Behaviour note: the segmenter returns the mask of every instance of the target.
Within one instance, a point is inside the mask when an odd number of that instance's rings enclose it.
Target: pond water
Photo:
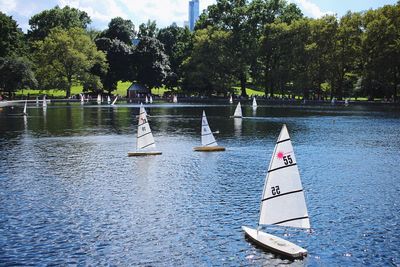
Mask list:
[[[22,107],[2,108],[0,112],[0,265],[62,265],[73,264],[86,265],[205,266],[276,265],[280,264],[305,265],[357,266],[361,265],[400,266],[400,109],[356,106],[274,106],[260,105],[254,113],[248,102],[242,107],[245,118],[237,120],[229,118],[233,113],[235,105],[159,104],[146,106],[157,147],[163,154],[159,156],[137,158],[127,157],[127,152],[135,150],[138,105],[120,105],[113,108],[109,106],[82,105],[78,104],[52,104],[44,111],[41,107],[29,106],[27,119],[20,115]],[[272,233],[280,235],[307,249],[310,255],[301,261],[289,261],[259,249],[245,240],[241,225],[256,227],[259,214],[259,203],[271,154],[283,123],[287,125],[292,140],[303,185],[311,223],[312,231],[269,229]],[[210,153],[193,152],[192,148],[200,144],[200,119],[203,108],[206,112],[211,129],[220,133],[215,136],[219,144],[227,148],[226,152]]]

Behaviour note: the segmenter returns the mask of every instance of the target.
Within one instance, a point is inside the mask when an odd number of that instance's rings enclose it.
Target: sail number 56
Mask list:
[[[273,186],[272,188],[271,186],[271,191],[273,196],[278,195],[281,193],[280,190],[279,186]]]
[[[283,156],[283,160],[285,165],[288,165],[293,163],[293,161],[290,155],[286,155],[288,156]]]

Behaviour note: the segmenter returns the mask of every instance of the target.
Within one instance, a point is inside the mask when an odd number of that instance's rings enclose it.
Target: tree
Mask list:
[[[9,97],[12,98],[12,93],[19,89],[28,88],[28,87],[32,88],[38,85],[30,65],[29,61],[23,58],[0,58],[0,90],[8,93]]]
[[[30,30],[28,30],[28,36],[31,41],[43,40],[50,32],[52,28],[58,27],[64,29],[69,29],[75,27],[79,28],[86,29],[87,25],[91,23],[91,19],[85,11],[81,11],[77,9],[66,6],[64,8],[60,8],[57,6],[52,9],[43,11],[35,15],[29,20]]]
[[[229,31],[219,30],[215,27],[208,26],[206,29],[197,30],[194,37],[193,50],[189,58],[186,59],[183,64],[184,73],[183,82],[183,86],[185,90],[210,96],[215,93],[221,93],[225,94],[229,92],[234,83],[235,80],[232,69],[232,59],[229,55],[229,48],[228,44],[231,43],[232,34]]]
[[[137,75],[136,80],[143,85],[150,89],[154,87],[160,87],[170,71],[170,68],[168,58],[164,51],[164,48],[161,42],[155,38],[147,37],[145,36],[141,38],[139,43],[134,51],[133,56],[133,62],[135,62],[135,71]]]
[[[128,45],[132,45],[132,41],[135,37],[136,36],[135,27],[131,20],[125,20],[121,17],[117,17],[112,19],[108,25],[108,29],[104,30],[102,34],[100,34],[100,38],[102,37],[107,38],[111,40],[116,39],[118,39]]]
[[[24,36],[23,32],[19,29],[17,24],[15,20],[10,16],[5,15],[4,13],[0,12],[0,57],[8,57],[23,56],[26,51],[24,40]]]
[[[189,55],[192,47],[191,34],[190,30],[186,26],[185,28],[179,27],[175,24],[167,27],[159,30],[157,38],[164,46],[165,52],[169,59],[170,63],[171,71],[165,81],[165,85],[170,89],[178,86],[179,82],[182,78],[182,70],[181,66],[183,62]]]
[[[66,30],[58,27],[51,30],[48,36],[42,41],[35,42],[36,51],[34,56],[36,63],[36,74],[41,86],[46,89],[59,88],[66,91],[66,98],[70,97],[70,90],[72,85],[79,82],[83,83],[89,78],[94,78],[89,75],[92,68],[97,64],[103,69],[107,68],[106,58],[104,53],[97,50],[95,45],[85,33],[83,29],[77,28],[73,28]]]
[[[101,76],[102,82],[105,88],[111,93],[111,91],[116,89],[118,81],[133,81],[135,78],[133,71],[133,63],[132,61],[133,47],[119,40],[119,39],[100,38],[96,40],[96,45],[99,50],[103,51],[106,55],[109,66],[108,72],[102,73],[97,72],[98,75]]]
[[[155,38],[157,36],[158,32],[156,21],[152,21],[148,20],[146,24],[144,23],[140,24],[139,27],[138,38],[145,37],[143,36],[151,37]]]

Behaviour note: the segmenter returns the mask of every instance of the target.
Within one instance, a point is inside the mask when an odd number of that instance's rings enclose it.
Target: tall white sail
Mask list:
[[[149,101],[150,104],[153,103],[153,99],[151,95],[150,94]]]
[[[27,115],[27,100],[26,100],[24,105],[23,114],[23,115]]]
[[[229,101],[230,105],[231,104],[233,103],[233,99],[232,96],[230,96]]]
[[[149,124],[147,120],[147,114],[142,104],[141,103],[140,109],[138,125],[137,140],[137,147],[138,151],[140,149],[155,148],[155,143]]]
[[[111,105],[115,105],[116,102],[118,98],[118,95],[117,95],[111,104]]]
[[[80,100],[81,104],[83,104],[85,99],[83,94],[80,94]]]
[[[97,98],[97,102],[99,105],[102,101],[102,98],[100,94],[98,94]]]
[[[253,97],[253,101],[252,106],[253,108],[257,108],[257,104],[256,99],[257,98]]]
[[[38,107],[39,104],[39,100],[37,96],[36,98],[36,104]]]
[[[107,103],[110,104],[111,102],[110,96],[107,96]]]
[[[47,102],[45,94],[43,97],[43,108],[46,108],[47,106]]]
[[[178,101],[177,97],[175,94],[173,97],[173,103],[177,103]]]
[[[202,120],[201,139],[202,146],[218,146],[218,145],[209,126],[208,121],[206,117],[205,111],[203,109]]]
[[[259,224],[264,224],[286,226],[302,228],[310,228],[310,224],[302,186],[298,169],[296,164],[296,160],[286,125],[283,125],[271,159],[261,201]]]
[[[145,97],[145,103],[147,104],[149,101],[147,95]]]
[[[242,117],[242,111],[240,102],[239,102],[235,110],[233,117]]]

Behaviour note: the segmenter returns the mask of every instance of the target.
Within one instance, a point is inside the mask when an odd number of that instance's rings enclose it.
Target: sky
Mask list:
[[[159,28],[166,27],[174,22],[179,26],[183,26],[183,22],[188,20],[188,4],[189,0],[0,0],[0,11],[12,17],[25,32],[29,29],[29,18],[34,15],[44,10],[52,8],[57,5],[61,7],[68,5],[87,12],[92,20],[90,27],[100,30],[105,29],[112,18],[119,17],[130,20],[135,24],[136,30],[141,23],[145,23],[148,19],[156,21]],[[398,0],[286,0],[289,2],[296,3],[307,17],[318,18],[326,14],[336,14],[339,18],[349,10],[354,12],[377,8],[387,4],[396,4]],[[217,0],[200,0],[200,12],[210,4],[214,4]]]

